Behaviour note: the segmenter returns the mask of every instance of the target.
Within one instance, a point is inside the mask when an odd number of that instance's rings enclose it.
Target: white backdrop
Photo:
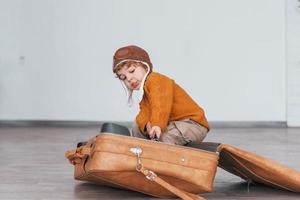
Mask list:
[[[300,25],[299,27],[300,19],[300,1],[294,0],[287,0],[286,12],[287,22],[286,26],[287,28],[286,36],[287,40],[286,42],[287,44],[287,86],[287,121],[288,126],[296,126],[300,127]]]
[[[244,1],[234,0],[223,1],[193,0],[184,1],[176,0],[101,0],[0,0],[0,120],[83,120],[94,121],[103,120],[132,121],[138,108],[129,109],[126,105],[126,98],[120,83],[115,79],[111,71],[112,56],[116,48],[129,44],[138,44],[148,51],[156,70],[172,77],[204,108],[210,121],[286,121],[285,7],[285,1],[253,0]]]

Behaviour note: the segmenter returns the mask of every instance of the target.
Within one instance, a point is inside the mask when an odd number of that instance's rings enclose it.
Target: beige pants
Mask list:
[[[190,119],[184,119],[186,120],[177,121],[173,121],[169,122],[166,131],[160,136],[159,141],[171,144],[182,145],[186,145],[187,143],[191,143],[195,144],[200,143],[203,141],[207,134],[208,130],[207,128]],[[131,134],[133,137],[137,137],[145,139],[149,139],[145,134],[140,132],[137,125],[135,123],[132,129]]]

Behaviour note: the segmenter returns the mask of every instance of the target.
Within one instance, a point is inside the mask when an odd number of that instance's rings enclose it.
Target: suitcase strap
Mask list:
[[[140,172],[145,175],[145,176],[148,180],[156,182],[158,184],[174,194],[184,200],[205,200],[205,198],[198,196],[198,195],[187,192],[180,189],[175,186],[172,185],[165,181],[161,178],[155,173],[154,172],[143,167],[140,156],[142,152],[142,149],[139,147],[134,147],[136,148],[132,148],[129,150],[137,156],[137,160],[136,169],[139,173]]]
[[[144,168],[142,165],[140,165],[136,167],[136,170],[140,172],[145,175],[145,176],[148,180],[153,181],[157,183],[163,187],[177,196],[184,200],[205,200],[205,198],[199,196],[182,190],[170,184],[159,177],[154,172]]]

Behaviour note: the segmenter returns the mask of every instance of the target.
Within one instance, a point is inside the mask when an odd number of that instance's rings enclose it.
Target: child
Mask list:
[[[129,101],[131,101],[133,91],[138,91],[142,92],[141,99],[139,103],[140,109],[138,114],[136,117],[136,124],[132,131],[132,136],[147,139],[145,138],[155,139],[167,143],[179,145],[185,145],[188,143],[201,143],[206,136],[210,128],[203,109],[173,80],[159,73],[152,71],[152,65],[148,53],[140,47],[131,45],[120,48],[115,53],[113,59],[113,71],[126,87],[129,95]]]

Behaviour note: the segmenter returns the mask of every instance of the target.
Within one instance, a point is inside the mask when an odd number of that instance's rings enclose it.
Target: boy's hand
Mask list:
[[[159,139],[161,135],[161,128],[158,126],[153,126],[150,131],[149,134],[150,138],[154,139],[155,138]]]
[[[150,122],[147,122],[146,127],[146,131],[149,136],[149,133],[152,127]]]
[[[151,139],[155,139],[155,138],[159,139],[161,135],[161,128],[158,126],[154,126],[152,127],[150,122],[148,122],[146,126],[147,133]]]

